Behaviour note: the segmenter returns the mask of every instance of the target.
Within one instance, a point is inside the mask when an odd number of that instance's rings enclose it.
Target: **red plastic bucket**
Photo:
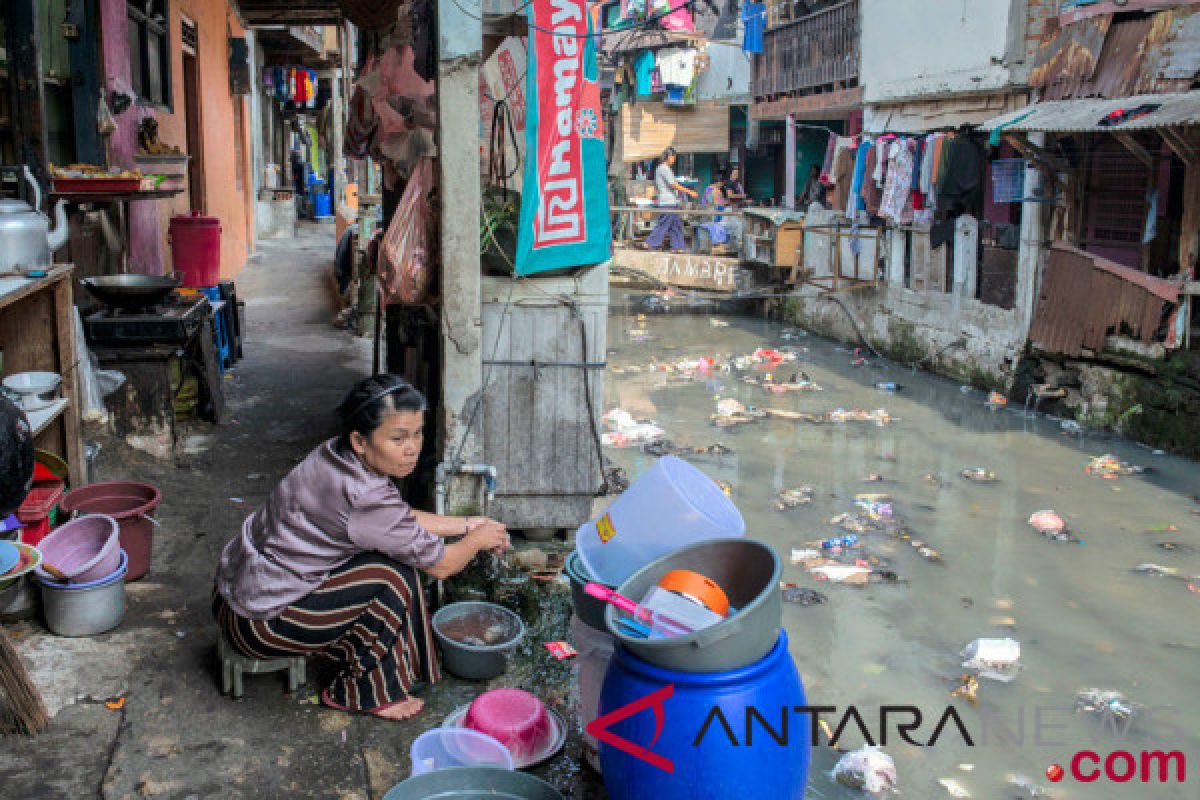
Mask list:
[[[120,527],[119,538],[121,547],[128,555],[127,582],[139,579],[148,572],[151,561],[154,528],[157,524],[151,516],[161,501],[161,492],[151,485],[129,481],[110,481],[94,483],[69,492],[58,506],[67,513],[102,514],[115,518]]]
[[[169,238],[175,270],[180,273],[184,287],[207,288],[217,285],[220,280],[220,250],[221,228],[219,218],[203,215],[198,211],[193,211],[188,215],[177,215],[172,217],[169,224]],[[134,573],[132,553],[130,559],[130,574]]]

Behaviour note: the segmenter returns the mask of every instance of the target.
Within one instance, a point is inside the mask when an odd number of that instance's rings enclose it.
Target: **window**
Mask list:
[[[133,91],[142,102],[169,108],[171,104],[170,83],[170,18],[167,0],[127,0],[128,33]]]

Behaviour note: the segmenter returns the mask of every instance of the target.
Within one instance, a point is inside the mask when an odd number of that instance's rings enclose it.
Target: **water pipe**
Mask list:
[[[461,464],[456,466],[449,462],[442,462],[436,467],[435,476],[435,514],[446,515],[447,479],[450,475],[474,475],[483,477],[485,490],[485,505],[484,514],[488,513],[495,497],[495,491],[497,479],[497,471],[494,466],[485,464]]]

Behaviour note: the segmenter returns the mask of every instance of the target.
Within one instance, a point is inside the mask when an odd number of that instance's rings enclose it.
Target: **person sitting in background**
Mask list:
[[[724,176],[718,176],[705,190],[702,200],[702,204],[706,207],[723,210],[727,207],[728,201],[725,191],[726,184]]]
[[[820,167],[816,165],[812,165],[803,191],[801,194],[801,207],[805,209],[814,204],[824,206],[826,192],[826,188],[820,179]]]
[[[241,531],[223,548],[216,574],[212,611],[224,638],[242,655],[259,660],[315,654],[333,661],[338,674],[319,696],[324,706],[396,720],[407,719],[421,711],[424,702],[413,694],[419,685],[438,681],[440,673],[421,572],[440,580],[461,572],[480,551],[500,552],[511,545],[503,524],[486,518],[444,516],[413,510],[403,499],[393,480],[411,475],[421,452],[426,402],[422,394],[398,376],[383,374],[359,381],[338,408],[344,433],[319,445],[277,485],[265,504],[245,519]]]
[[[655,171],[655,185],[658,197],[658,206],[667,210],[680,207],[680,193],[696,199],[697,195],[695,191],[680,184],[672,170],[678,156],[673,148],[668,147]],[[669,235],[671,251],[683,252],[686,246],[681,217],[676,213],[660,213],[653,229],[643,245],[645,249],[658,250]]]
[[[729,170],[724,183],[724,193],[729,205],[735,208],[739,208],[748,204],[749,199],[745,192],[740,175],[740,168],[737,166],[733,166]]]

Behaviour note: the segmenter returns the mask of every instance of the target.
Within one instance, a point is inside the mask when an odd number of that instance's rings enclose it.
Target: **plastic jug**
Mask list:
[[[577,552],[588,572],[598,582],[617,586],[643,566],[681,547],[714,539],[745,536],[745,523],[738,509],[713,480],[697,468],[673,455],[658,460],[612,503],[602,516],[581,526],[577,532]]]

